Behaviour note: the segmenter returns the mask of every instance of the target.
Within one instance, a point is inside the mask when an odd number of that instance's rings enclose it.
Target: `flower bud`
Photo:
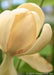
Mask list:
[[[27,51],[32,47],[35,42],[36,39],[39,34],[39,33],[44,21],[44,15],[42,11],[39,6],[36,5],[31,3],[26,3],[28,4],[23,4],[16,9],[12,11],[5,11],[1,14],[0,18],[1,18],[0,22],[1,20],[0,25],[0,31],[1,35],[0,39],[2,39],[0,41],[1,47],[3,51],[3,52],[10,53],[16,55],[14,54],[19,54],[23,53]],[[42,17],[41,15],[42,13]]]

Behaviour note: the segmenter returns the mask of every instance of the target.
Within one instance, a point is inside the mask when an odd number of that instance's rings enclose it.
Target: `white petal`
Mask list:
[[[52,65],[50,64],[43,58],[38,54],[32,54],[34,55],[29,55],[18,57],[28,63],[31,67],[41,72],[46,73],[51,72],[53,69]]]

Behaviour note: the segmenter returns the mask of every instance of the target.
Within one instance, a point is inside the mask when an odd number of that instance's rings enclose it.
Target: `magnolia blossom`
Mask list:
[[[43,26],[44,20],[44,14],[40,7],[37,5],[33,3],[26,3],[19,6],[19,7],[14,10],[11,11],[7,10],[0,14],[0,47],[4,53],[5,52],[7,54],[9,54],[11,56],[18,56],[18,58],[23,60],[28,63],[31,67],[41,72],[47,73],[48,72],[52,71],[52,65],[45,60],[45,59],[40,56],[38,52],[42,50],[49,42],[51,40],[52,34],[51,26],[48,24],[44,24],[44,26]],[[43,27],[43,28],[41,33],[39,37],[38,36],[42,27]]]

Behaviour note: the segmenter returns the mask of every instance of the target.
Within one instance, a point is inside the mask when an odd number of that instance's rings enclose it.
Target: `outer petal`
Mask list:
[[[52,34],[51,26],[49,24],[45,24],[43,28],[42,32],[40,36],[35,42],[34,45],[25,53],[21,55],[23,55],[36,53],[42,50],[49,42],[51,40]]]
[[[48,44],[51,39],[52,35],[52,30],[50,25],[49,24],[45,24],[43,28],[42,32],[40,36],[36,41],[32,48],[31,47],[30,51],[28,50],[27,54],[32,54],[40,51]]]
[[[33,3],[25,3],[21,5],[17,8],[25,8],[31,11],[32,11],[36,12],[39,16],[41,20],[41,27],[43,25],[44,19],[44,14],[40,7],[37,5]]]
[[[0,47],[4,52],[7,52],[7,42],[8,42],[9,37],[11,29],[13,27],[13,23],[15,18],[15,19],[16,13],[21,14],[25,13],[27,10],[26,9],[22,9],[22,8],[18,10],[18,8],[15,13],[15,10],[14,11],[9,11],[9,10],[7,10],[0,14]],[[21,12],[19,10],[21,10]],[[23,11],[22,11],[23,10]]]
[[[35,54],[31,55],[21,56],[20,59],[24,60],[26,62],[33,68],[41,72],[48,73],[46,72],[51,72],[53,69],[51,64],[50,64],[43,58],[38,54]]]
[[[12,10],[12,14],[17,15],[15,14],[19,15],[17,14],[23,14],[29,11],[28,9],[23,8],[20,8]]]
[[[9,35],[11,28],[14,18],[14,16],[12,16],[10,11],[7,10],[5,11],[4,12],[0,14],[0,42],[1,48],[5,53],[7,49],[7,43]]]

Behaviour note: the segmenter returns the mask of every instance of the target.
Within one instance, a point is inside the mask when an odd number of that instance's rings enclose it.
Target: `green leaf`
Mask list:
[[[43,5],[43,6],[50,5],[54,5],[54,0],[44,0]],[[35,3],[39,5],[40,5],[40,4],[42,0],[27,0],[27,2],[30,2]]]
[[[49,6],[47,5],[54,5],[54,0],[44,0],[43,6],[44,5],[45,7],[45,5]]]
[[[39,52],[41,55],[46,55],[44,56],[48,55],[52,55],[52,46],[50,44],[46,46],[43,50]]]
[[[27,0],[27,2],[30,2],[35,3],[39,5],[40,4],[40,0]]]
[[[16,69],[19,61],[18,57],[15,56],[14,59],[14,65]]]

